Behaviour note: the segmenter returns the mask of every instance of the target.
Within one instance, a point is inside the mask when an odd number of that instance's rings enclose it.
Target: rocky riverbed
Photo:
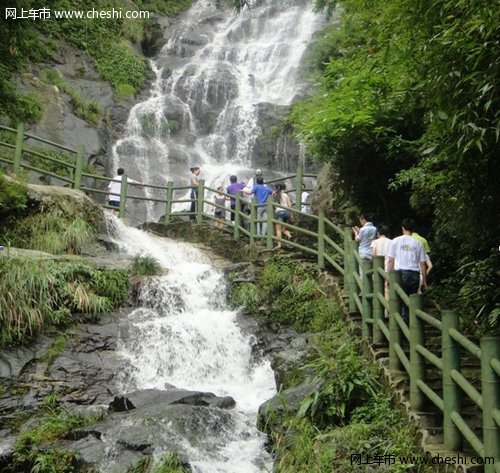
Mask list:
[[[235,407],[235,401],[229,396],[220,397],[210,392],[190,391],[167,385],[164,390],[149,389],[132,392],[120,392],[118,378],[127,365],[116,353],[119,340],[127,337],[127,316],[134,308],[128,308],[102,317],[97,321],[83,319],[65,332],[41,335],[30,345],[0,352],[0,381],[2,388],[0,396],[0,467],[6,467],[12,463],[17,438],[20,433],[35,426],[40,422],[38,418],[50,404],[84,417],[92,417],[96,420],[90,425],[72,430],[55,443],[47,443],[46,447],[74,453],[79,457],[80,472],[96,467],[99,471],[122,472],[157,452],[182,452],[185,441],[192,445],[203,445],[205,449],[218,449],[221,441],[216,432],[233,429],[233,419],[229,412]],[[298,404],[310,389],[306,383],[300,388],[287,388],[286,378],[307,355],[308,347],[307,337],[288,330],[277,334],[262,324],[242,316],[239,323],[243,331],[254,334],[253,356],[260,358],[264,356],[271,357],[278,385],[285,388],[281,395],[290,400],[290,406]],[[268,401],[276,407],[280,404],[274,399]],[[260,411],[265,416],[265,404]]]

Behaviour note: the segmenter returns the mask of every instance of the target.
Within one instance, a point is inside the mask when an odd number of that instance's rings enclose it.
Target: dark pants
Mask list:
[[[399,272],[401,276],[401,287],[407,295],[414,294],[418,292],[420,281],[420,275],[419,271],[400,270]],[[408,324],[409,320],[409,312],[408,308],[406,304],[402,303],[401,310],[401,314],[405,322]]]
[[[190,208],[191,215],[190,216],[190,220],[194,220],[196,219],[196,215],[195,214],[197,210],[197,203],[194,199],[198,199],[198,193],[197,189],[193,189],[192,188],[190,198],[194,200],[192,200]]]

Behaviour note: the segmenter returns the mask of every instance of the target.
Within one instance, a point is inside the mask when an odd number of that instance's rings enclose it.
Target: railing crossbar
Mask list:
[[[482,411],[483,405],[483,401],[482,396],[479,392],[461,373],[456,370],[452,370],[450,373],[451,377],[455,382],[467,395]]]
[[[418,380],[417,382],[417,386],[420,390],[420,391],[426,395],[429,400],[431,400],[436,407],[442,412],[444,411],[444,402],[442,398],[431,388],[422,380]]]
[[[475,344],[455,329],[451,328],[449,332],[450,337],[452,338],[466,350],[473,355],[479,359],[481,358],[481,351],[480,347]]]
[[[453,411],[450,416],[455,426],[459,429],[463,436],[470,444],[479,456],[483,456],[484,446],[483,442],[479,438],[470,428],[467,424],[463,418],[458,412]]]
[[[433,354],[433,353],[423,346],[421,345],[417,345],[416,348],[417,352],[423,356],[426,360],[442,371],[443,369],[443,364],[442,359]]]
[[[419,309],[418,308],[415,312],[418,318],[422,319],[430,325],[440,330],[442,329],[442,322],[431,315]]]

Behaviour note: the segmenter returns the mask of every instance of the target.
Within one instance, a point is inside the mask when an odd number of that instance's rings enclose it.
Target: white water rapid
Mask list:
[[[290,105],[294,98],[304,93],[305,84],[300,73],[301,60],[307,45],[322,21],[312,10],[312,2],[305,0],[261,0],[237,13],[229,8],[217,8],[215,0],[198,0],[177,22],[166,29],[167,44],[151,65],[156,77],[148,98],[131,109],[124,134],[113,146],[112,160],[113,168],[124,167],[130,177],[162,187],[170,180],[179,185],[189,185],[189,168],[194,165],[201,166],[203,179],[213,187],[228,186],[230,174],[237,174],[244,182],[255,173],[255,146],[259,136],[272,133],[269,129],[263,130],[258,122],[261,116],[273,116],[277,110]],[[164,212],[162,205],[151,206],[135,201],[126,207],[136,221],[157,220]],[[267,151],[275,154],[274,162],[289,168],[298,164],[288,162],[286,146],[277,142],[276,150]],[[161,190],[137,191],[149,197],[165,198]],[[279,169],[265,169],[265,176],[279,175]]]
[[[139,299],[142,307],[131,312],[126,321],[126,333],[119,345],[119,357],[124,360],[126,366],[120,378],[119,390],[124,393],[148,388],[167,389],[173,385],[178,388],[208,392],[221,396],[233,396],[237,406],[231,410],[224,410],[222,415],[231,416],[230,427],[222,423],[216,434],[207,428],[207,436],[218,436],[209,443],[192,445],[188,438],[179,438],[181,452],[197,473],[248,473],[272,471],[272,460],[264,448],[265,436],[256,429],[257,406],[275,394],[275,382],[269,362],[252,358],[252,336],[243,334],[237,323],[237,312],[228,309],[225,300],[225,284],[222,272],[212,265],[204,253],[192,245],[154,236],[130,227],[108,214],[107,218],[109,235],[125,256],[148,255],[157,259],[166,272],[164,276],[155,277],[140,291]]]

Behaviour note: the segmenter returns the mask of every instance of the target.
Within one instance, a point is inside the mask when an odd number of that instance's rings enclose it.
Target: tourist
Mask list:
[[[311,213],[311,209],[309,203],[310,195],[305,189],[305,183],[302,184],[301,203],[301,212],[306,214]]]
[[[370,220],[370,218],[365,214],[361,214],[359,217],[359,221],[361,225],[361,228],[357,226],[351,227],[354,234],[355,240],[359,242],[358,252],[362,260],[367,261],[372,261],[372,256],[371,243],[375,240],[377,232],[376,228]]]
[[[414,219],[405,218],[402,223],[402,231],[403,235],[392,240],[387,253],[388,263],[388,271],[394,270],[400,273],[400,286],[408,296],[417,293],[420,285],[420,289],[425,292],[427,285],[426,257],[424,247],[421,242],[411,236],[415,225]],[[403,302],[401,313],[405,322],[408,323],[408,307]],[[422,283],[419,282],[422,275]]]
[[[241,193],[245,187],[245,184],[242,182],[238,182],[237,175],[231,175],[230,178],[230,184],[227,188],[226,192],[230,195],[231,221],[234,222],[235,218],[235,210],[236,202],[235,198],[238,193],[242,194]]]
[[[293,204],[290,198],[285,192],[286,188],[285,184],[277,184],[273,196],[274,200],[278,205],[275,211],[275,217],[280,223],[275,223],[275,232],[277,240],[277,244],[276,248],[281,248],[282,245],[281,240],[282,234],[286,236],[291,241],[292,236],[288,228],[283,225],[290,222],[290,210]]]
[[[217,189],[218,193],[214,197],[214,202],[215,206],[214,207],[215,227],[218,228],[224,228],[224,222],[226,214],[226,210],[225,207],[227,198],[223,191],[223,187],[219,186]]]
[[[387,252],[389,247],[392,240],[388,238],[390,230],[388,226],[384,224],[377,226],[377,238],[371,242],[372,257],[379,256],[384,256],[384,267],[387,272]]]
[[[119,208],[120,206],[121,191],[122,179],[125,172],[123,168],[118,168],[116,176],[109,183],[107,188],[108,192],[107,198],[109,206],[116,208]],[[142,182],[127,178],[127,183],[132,184],[142,184]]]
[[[427,282],[428,280],[428,276],[433,266],[430,256],[430,246],[427,240],[418,233],[414,231],[413,233],[412,231],[412,237],[416,239],[422,243],[423,244],[426,255],[426,270]],[[420,280],[420,286],[422,282],[422,274]],[[419,286],[419,288],[419,294],[421,291]]]
[[[199,178],[201,171],[200,167],[196,166],[190,168],[191,175],[190,180],[191,190],[190,197],[191,201],[190,210],[190,220],[195,220],[196,218],[197,206],[198,192]]]
[[[264,184],[264,178],[260,175],[256,175],[256,183],[253,187],[250,192],[245,187],[244,193],[248,195],[255,195],[257,202],[257,235],[262,236],[266,235],[267,229],[267,205],[266,205],[268,198],[273,192],[269,187]]]

